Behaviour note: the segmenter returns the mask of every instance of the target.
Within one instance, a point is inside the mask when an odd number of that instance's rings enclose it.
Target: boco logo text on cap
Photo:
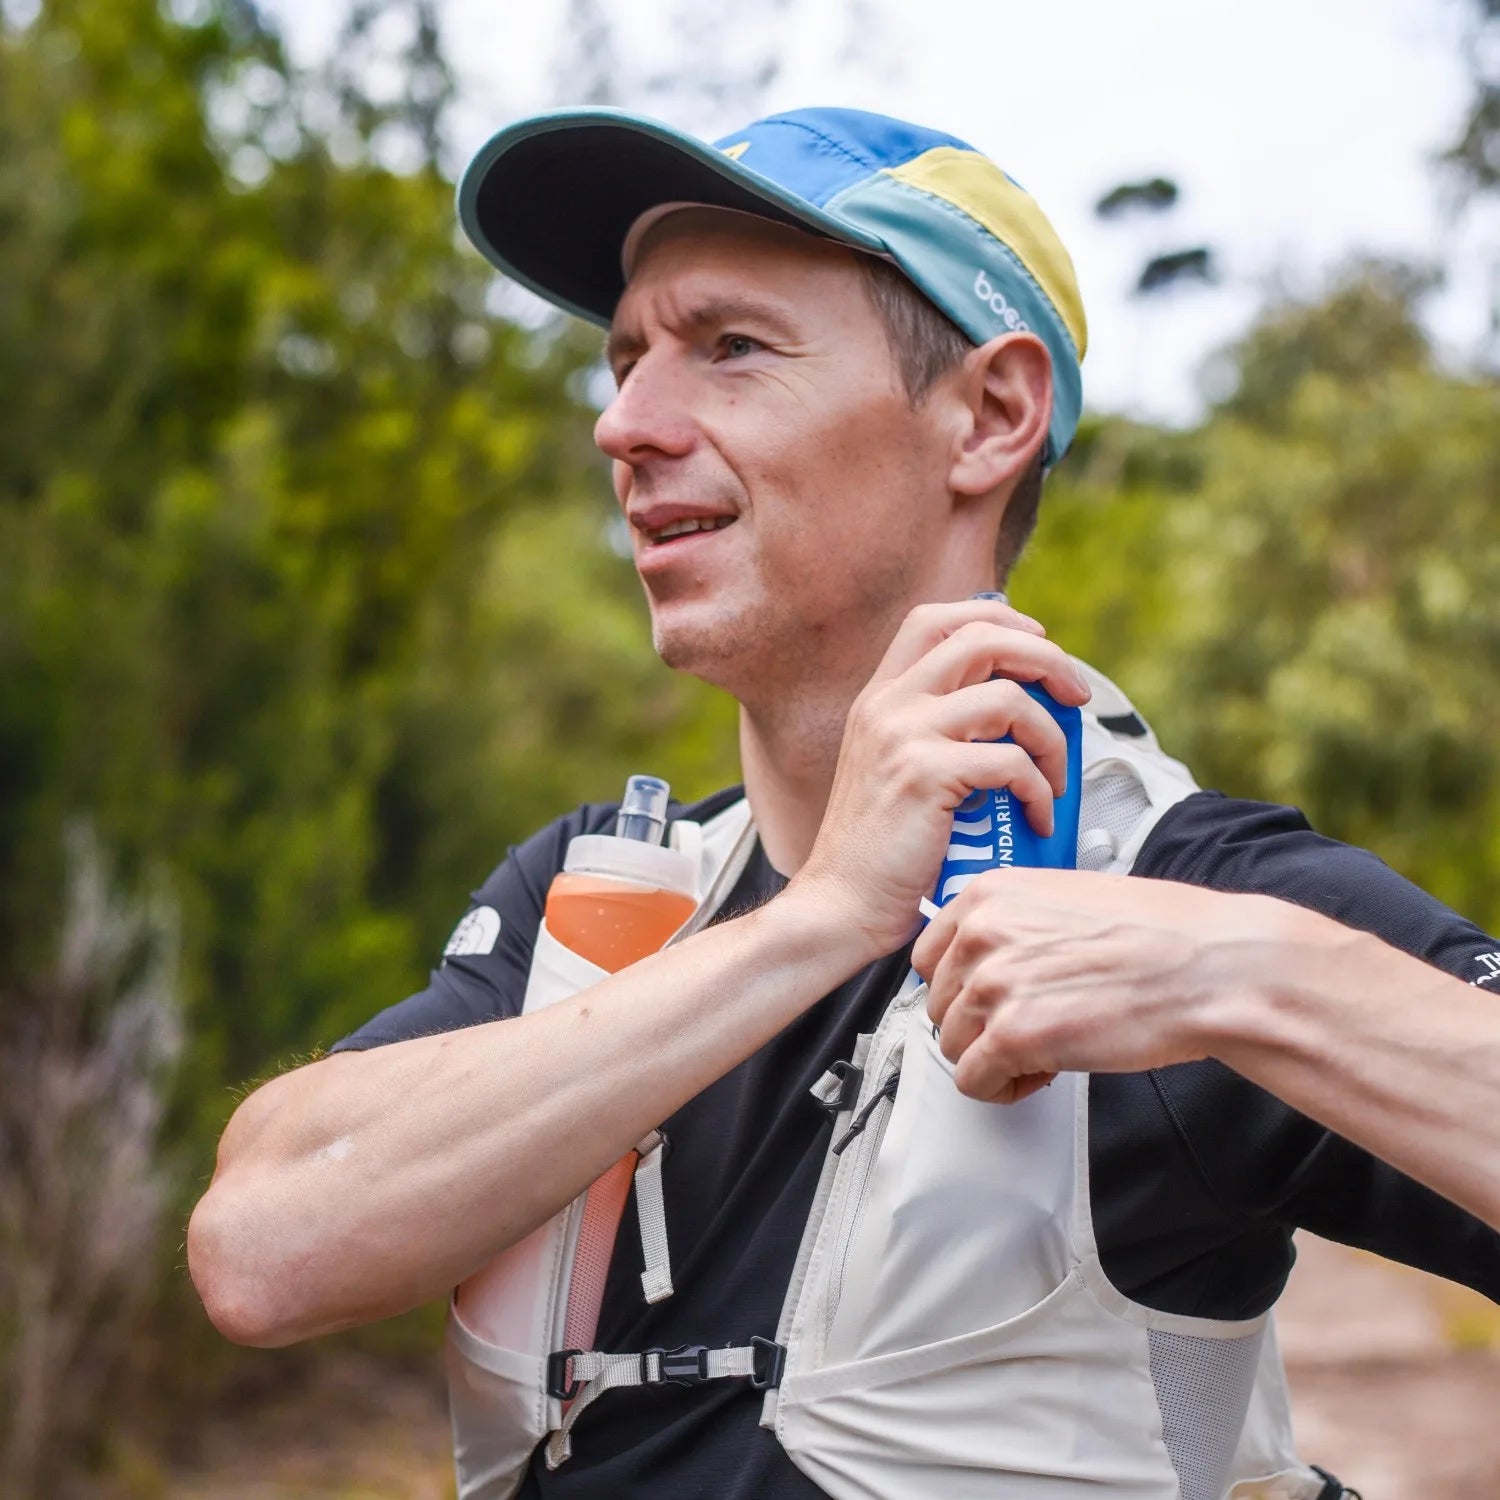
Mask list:
[[[1000,291],[992,286],[982,268],[977,274],[974,289],[975,295],[988,305],[1010,331],[1031,331],[1029,326]]]

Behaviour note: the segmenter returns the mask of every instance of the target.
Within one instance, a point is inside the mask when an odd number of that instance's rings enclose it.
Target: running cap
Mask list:
[[[645,227],[674,208],[697,205],[736,210],[795,227],[890,260],[977,345],[1008,331],[1030,331],[1042,340],[1051,355],[1054,406],[1043,462],[1050,467],[1067,451],[1079,420],[1086,322],[1070,257],[1034,199],[988,158],[955,137],[873,113],[827,108],[796,110],[757,121],[710,144],[654,120],[611,108],[561,110],[529,118],[499,131],[475,156],[458,186],[458,212],[466,233],[489,262],[551,303],[606,328],[625,287],[629,256]]]

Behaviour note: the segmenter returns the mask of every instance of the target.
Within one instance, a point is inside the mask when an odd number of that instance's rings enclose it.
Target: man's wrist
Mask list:
[[[1271,1051],[1285,1057],[1296,1053],[1312,1061],[1329,1041],[1329,1001],[1347,990],[1352,975],[1378,959],[1374,951],[1386,946],[1369,934],[1325,920],[1293,903],[1262,895],[1230,895],[1239,909],[1228,932],[1216,938],[1221,948],[1213,968],[1217,981],[1204,999],[1199,1018],[1206,1052],[1241,1072],[1254,1073],[1256,1056]]]
[[[882,947],[860,920],[857,894],[849,888],[824,880],[818,881],[796,878],[762,911],[783,928],[788,940],[840,974],[837,984],[892,950]]]

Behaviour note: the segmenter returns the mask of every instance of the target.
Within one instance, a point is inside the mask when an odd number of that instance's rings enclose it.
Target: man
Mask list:
[[[877,116],[825,109],[762,120],[711,149],[657,125],[604,111],[545,117],[503,131],[475,160],[459,194],[466,229],[492,261],[559,304],[607,325],[617,394],[598,422],[664,661],[725,688],[741,703],[741,759],[756,842],[714,922],[663,952],[544,1009],[521,1008],[542,943],[541,901],[573,835],[608,829],[613,809],[586,807],[544,830],[499,866],[429,989],[377,1017],[325,1059],[266,1085],[237,1111],[188,1239],[193,1275],[218,1326],[245,1343],[279,1344],[392,1314],[454,1288],[544,1223],[663,1121],[673,1147],[662,1171],[676,1295],[644,1306],[641,1256],[622,1238],[610,1266],[596,1348],[616,1355],[604,1399],[573,1389],[582,1363],[560,1348],[545,1402],[549,1462],[502,1462],[502,1380],[516,1361],[460,1331],[455,1340],[455,1434],[465,1495],[1028,1496],[1274,1494],[1296,1500],[1341,1492],[1292,1460],[1280,1376],[1265,1318],[1291,1264],[1290,1231],[1301,1224],[1500,1294],[1500,1246],[1482,1225],[1213,1062],[1088,1079],[1069,1073],[1012,1110],[980,1102],[1015,1076],[986,1056],[984,1009],[947,982],[966,963],[1003,1014],[983,953],[1005,885],[978,881],[918,955],[935,980],[936,1038],[907,977],[919,900],[931,892],[958,805],[974,787],[1009,787],[1043,833],[1068,774],[1061,731],[1018,684],[1038,682],[1063,704],[1093,703],[1085,791],[1090,850],[1112,868],[1294,899],[1457,972],[1499,946],[1361,853],[1317,839],[1294,812],[1199,794],[1114,691],[993,596],[1032,527],[1041,470],[1065,452],[1079,413],[1084,324],[1068,257],[1030,197],[962,141]],[[703,1345],[779,1354],[714,1371]],[[730,815],[732,791],[683,812],[700,823]]]

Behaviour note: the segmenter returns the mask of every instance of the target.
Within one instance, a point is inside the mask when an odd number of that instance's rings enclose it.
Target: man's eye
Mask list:
[[[761,347],[759,341],[747,335],[727,334],[721,341],[721,349],[725,356],[732,359],[744,357],[754,352]]]

